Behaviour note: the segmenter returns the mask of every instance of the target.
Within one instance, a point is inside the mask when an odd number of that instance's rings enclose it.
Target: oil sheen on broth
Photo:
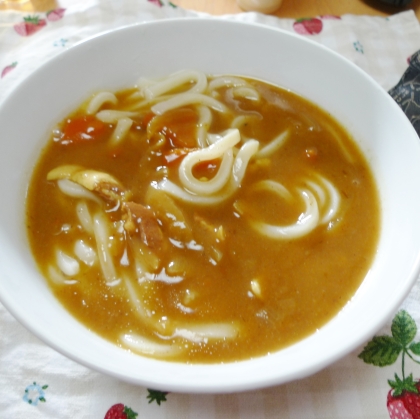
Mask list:
[[[158,80],[141,79],[135,87],[115,93],[99,91],[56,126],[36,165],[29,187],[27,202],[27,222],[30,244],[37,263],[61,303],[88,328],[122,347],[147,356],[184,362],[225,362],[261,356],[292,344],[319,329],[349,302],[366,275],[376,249],[380,220],[378,195],[370,169],[358,148],[343,128],[323,110],[289,91],[258,80],[234,76],[210,76],[194,71],[183,71]]]

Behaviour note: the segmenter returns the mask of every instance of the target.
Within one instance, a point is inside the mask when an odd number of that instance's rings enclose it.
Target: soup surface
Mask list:
[[[193,71],[183,71],[158,80],[141,79],[135,87],[119,92],[98,92],[56,126],[32,174],[27,197],[27,223],[29,240],[35,259],[58,299],[86,327],[122,347],[143,355],[184,362],[226,362],[261,356],[288,346],[316,331],[348,303],[366,275],[376,250],[380,220],[378,195],[371,172],[362,154],[344,129],[323,110],[287,90],[254,79],[232,76],[209,76]]]

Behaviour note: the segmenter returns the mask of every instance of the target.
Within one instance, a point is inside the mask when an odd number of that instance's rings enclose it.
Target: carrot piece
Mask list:
[[[151,123],[152,127],[151,135],[158,133],[162,134],[170,143],[172,147],[176,148],[189,147],[196,147],[196,133],[198,120],[198,116],[192,109],[186,108],[178,108],[168,111],[162,115],[158,115]],[[145,117],[146,120],[147,115]]]
[[[68,142],[77,142],[89,140],[95,140],[101,137],[105,130],[106,126],[102,121],[98,120],[95,116],[91,115],[80,115],[66,120],[62,130],[62,136],[61,140]]]

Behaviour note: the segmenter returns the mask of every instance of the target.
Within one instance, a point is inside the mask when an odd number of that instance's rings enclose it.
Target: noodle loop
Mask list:
[[[308,186],[312,189],[313,193],[308,189],[302,189],[298,191],[305,204],[306,209],[298,218],[295,224],[285,226],[273,225],[260,221],[252,219],[249,220],[250,225],[261,234],[274,239],[296,239],[308,234],[319,225],[330,222],[337,213],[339,208],[340,200],[340,196],[337,190],[330,181],[319,175],[315,175],[320,184],[312,181],[307,181]],[[289,203],[292,203],[293,197],[289,190],[279,183],[271,180],[263,180],[252,186],[254,190],[265,190],[275,194]]]
[[[179,168],[179,178],[184,187],[194,193],[202,195],[210,195],[218,192],[227,184],[232,169],[233,161],[233,152],[232,148],[240,141],[239,130],[231,130],[224,135],[221,139],[207,147],[190,153],[184,158]],[[217,159],[218,158],[223,158],[217,174],[211,180],[203,181],[195,178],[192,172],[193,167],[197,164],[206,161]]]

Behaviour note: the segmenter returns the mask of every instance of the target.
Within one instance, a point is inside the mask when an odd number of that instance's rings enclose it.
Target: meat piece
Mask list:
[[[99,182],[94,186],[93,191],[95,192],[103,199],[108,202],[116,203],[121,200],[125,200],[127,192],[123,188],[116,184],[109,182]]]
[[[163,234],[159,225],[157,218],[152,210],[138,203],[132,202],[123,202],[122,209],[125,214],[123,217],[125,230],[130,234],[139,234],[144,244],[152,249],[160,249],[163,242]]]
[[[191,242],[193,238],[192,230],[187,221],[182,211],[171,197],[164,192],[151,187],[149,187],[145,197],[145,203],[151,207],[156,215],[162,223],[163,229],[168,237],[185,244]]]

